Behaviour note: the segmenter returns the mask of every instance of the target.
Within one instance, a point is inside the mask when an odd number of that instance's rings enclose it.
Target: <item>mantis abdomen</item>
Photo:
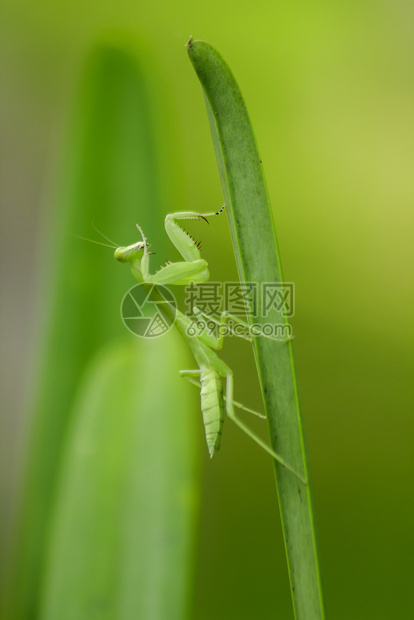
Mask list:
[[[219,450],[221,441],[222,428],[224,420],[224,407],[223,390],[220,376],[213,368],[208,369],[201,369],[200,379],[201,387],[201,408],[205,429],[206,439],[210,457],[213,457],[214,451]]]

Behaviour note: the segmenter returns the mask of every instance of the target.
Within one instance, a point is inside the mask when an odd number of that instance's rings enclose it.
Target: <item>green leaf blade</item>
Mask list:
[[[189,56],[203,89],[224,197],[226,204],[234,250],[241,280],[261,286],[265,283],[283,283],[273,219],[261,162],[253,132],[242,96],[230,69],[217,51],[207,42],[190,40],[187,45]],[[298,620],[319,620],[324,617],[310,483],[304,485],[290,472],[275,462],[276,479],[295,615]],[[254,349],[268,421],[271,445],[294,469],[309,479],[307,459],[291,343],[279,343],[260,337],[254,339]],[[265,318],[262,312],[254,323],[278,325],[286,324],[286,319],[279,309],[273,308]]]

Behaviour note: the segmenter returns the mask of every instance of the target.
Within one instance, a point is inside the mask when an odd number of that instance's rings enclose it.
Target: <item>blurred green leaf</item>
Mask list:
[[[181,619],[187,616],[192,569],[192,548],[197,495],[195,469],[196,445],[194,441],[194,428],[199,421],[192,406],[184,403],[187,387],[178,377],[178,370],[185,365],[182,343],[174,331],[158,339],[112,345],[99,354],[90,367],[74,407],[72,425],[67,437],[62,474],[59,478],[55,515],[51,532],[49,560],[46,573],[43,620],[86,620],[92,618],[125,620],[138,618],[153,619]]]
[[[72,237],[71,233],[102,240],[92,227],[92,222],[119,245],[133,242],[138,235],[134,224],[139,220],[161,257],[166,238],[163,227],[159,191],[158,148],[154,136],[149,76],[157,75],[151,59],[117,44],[105,43],[96,47],[90,57],[82,82],[79,100],[71,123],[69,147],[63,166],[63,180],[53,207],[47,214],[44,225],[49,235],[43,244],[44,264],[37,352],[35,386],[32,409],[33,423],[27,466],[27,477],[21,509],[15,568],[10,574],[7,617],[17,620],[37,617],[40,579],[42,575],[44,548],[48,533],[51,504],[56,488],[56,477],[72,409],[73,395],[91,357],[104,342],[126,333],[119,316],[119,306],[124,293],[132,284],[131,276],[112,259],[112,251]]]

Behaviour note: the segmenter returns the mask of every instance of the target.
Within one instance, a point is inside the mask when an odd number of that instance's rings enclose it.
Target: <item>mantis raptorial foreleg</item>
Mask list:
[[[187,220],[200,220],[208,223],[207,217],[218,215],[224,210],[224,205],[218,212],[202,214],[195,212],[180,212],[167,215],[165,219],[165,228],[170,240],[184,259],[183,262],[169,263],[154,274],[149,272],[149,259],[148,244],[141,227],[137,225],[142,238],[138,249],[137,245],[126,248],[118,248],[115,253],[115,257],[122,262],[130,262],[133,274],[139,282],[151,283],[162,285],[187,285],[191,283],[199,283],[207,281],[210,277],[207,261],[201,258],[200,245],[185,231],[178,225],[176,221]],[[143,252],[139,267],[134,265],[134,261],[130,259],[128,250],[135,248]]]
[[[185,261],[167,264],[154,274],[150,274],[149,263],[150,252],[148,252],[148,244],[142,229],[137,225],[142,238],[141,247],[143,254],[139,267],[132,262],[131,267],[133,274],[139,282],[166,285],[170,284],[179,285],[186,285],[192,282],[203,282],[209,279],[208,265],[206,261],[202,259],[198,249],[194,254],[194,260],[190,262]],[[182,239],[178,235],[175,245],[183,256]]]

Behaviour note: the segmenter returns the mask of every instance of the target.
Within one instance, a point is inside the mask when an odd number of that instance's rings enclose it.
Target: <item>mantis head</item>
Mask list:
[[[119,247],[115,250],[114,254],[114,258],[120,262],[125,263],[132,263],[136,261],[141,261],[144,253],[145,248],[149,246],[145,241],[140,241],[126,247]]]

